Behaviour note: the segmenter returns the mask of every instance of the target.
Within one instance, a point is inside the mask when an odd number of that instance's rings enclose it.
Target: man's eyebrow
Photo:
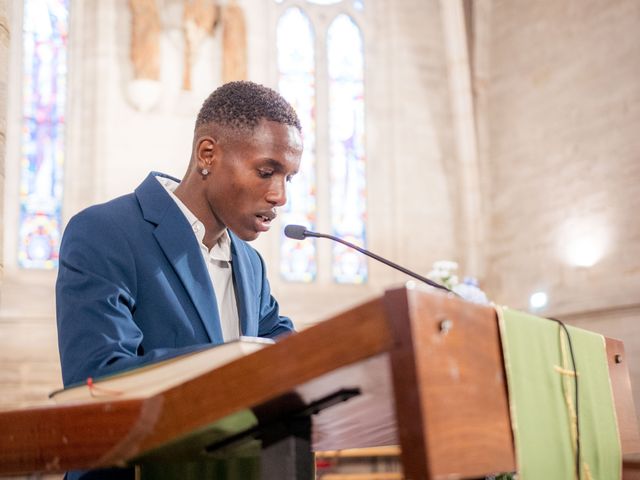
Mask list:
[[[264,160],[267,164],[273,168],[278,171],[283,171],[285,170],[284,165],[283,163],[275,159],[271,158],[265,158]],[[291,171],[290,176],[296,175],[299,171],[300,170],[296,170],[292,172]]]
[[[281,168],[283,167],[282,163],[275,159],[268,157],[263,159],[266,163],[273,167],[277,168]]]

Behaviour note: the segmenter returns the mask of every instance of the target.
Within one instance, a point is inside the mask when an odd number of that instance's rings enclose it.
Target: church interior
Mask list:
[[[405,282],[410,278],[380,263],[337,249],[326,239],[308,240],[304,248],[287,243],[282,231],[286,223],[305,223],[315,230],[348,237],[368,249],[417,273],[483,293],[489,301],[623,340],[637,411],[640,406],[640,64],[640,2],[633,0],[81,0],[0,0],[0,353],[0,411],[49,404],[48,394],[61,386],[55,315],[56,250],[68,219],[86,207],[129,193],[153,170],[181,178],[189,162],[194,121],[203,100],[217,87],[231,80],[250,80],[280,91],[298,109],[303,126],[307,172],[299,187],[293,181],[289,198],[298,211],[284,209],[270,231],[253,243],[268,267],[271,287],[283,313],[302,331]],[[48,100],[56,118],[40,119],[29,105]],[[332,157],[349,141],[352,166],[343,168]],[[45,32],[50,34],[51,49],[38,49]],[[30,122],[44,122],[48,126],[34,134]],[[38,225],[32,212],[49,212]]]

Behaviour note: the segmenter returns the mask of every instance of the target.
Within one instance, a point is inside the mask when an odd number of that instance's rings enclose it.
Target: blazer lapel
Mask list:
[[[185,217],[160,183],[153,177],[158,174],[151,173],[136,191],[145,219],[157,225],[154,231],[154,236],[184,286],[199,315],[211,342],[216,343],[222,343],[223,339],[219,315],[214,291],[196,239]]]
[[[237,300],[238,312],[240,318],[241,330],[242,335],[247,336],[258,336],[258,323],[259,313],[256,309],[258,293],[256,290],[255,273],[253,271],[251,263],[246,253],[239,244],[240,241],[230,232],[231,241],[232,267],[235,291]]]

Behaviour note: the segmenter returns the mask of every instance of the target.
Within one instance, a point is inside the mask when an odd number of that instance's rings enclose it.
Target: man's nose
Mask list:
[[[287,200],[286,190],[286,186],[285,181],[276,181],[272,186],[268,192],[266,198],[269,203],[276,207],[279,207],[285,205]]]

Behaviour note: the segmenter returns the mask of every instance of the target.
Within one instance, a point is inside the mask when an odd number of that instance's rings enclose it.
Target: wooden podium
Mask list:
[[[315,451],[399,444],[406,479],[477,478],[494,473],[516,470],[505,379],[495,310],[465,302],[445,293],[416,287],[396,289],[304,331],[152,397],[142,399],[34,408],[0,413],[0,476],[159,462],[170,460],[234,459],[249,465],[262,462],[260,478],[313,478],[313,469],[309,467],[309,438]],[[640,452],[640,443],[625,354],[621,341],[607,339],[607,353],[623,454]]]

